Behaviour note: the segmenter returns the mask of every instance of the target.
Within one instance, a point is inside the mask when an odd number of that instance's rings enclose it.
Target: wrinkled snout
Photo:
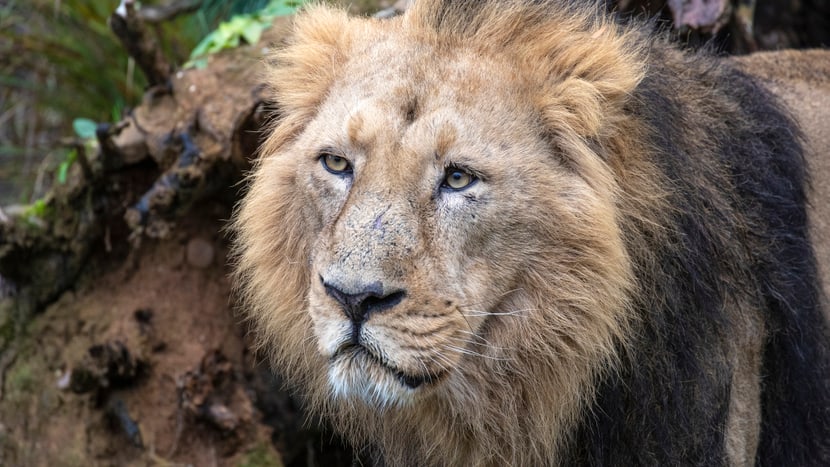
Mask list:
[[[337,302],[352,321],[364,320],[368,313],[387,310],[401,302],[407,294],[405,264],[411,263],[411,256],[415,250],[416,223],[405,213],[385,203],[374,203],[369,200],[379,200],[377,196],[367,196],[360,202],[356,202],[344,209],[343,213],[334,226],[328,247],[324,249],[327,253],[317,258],[317,266],[321,280],[327,294]]]

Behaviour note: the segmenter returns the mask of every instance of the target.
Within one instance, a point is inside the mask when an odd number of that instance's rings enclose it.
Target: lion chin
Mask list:
[[[638,22],[623,24],[578,1],[417,0],[403,16],[383,21],[354,17],[324,6],[309,7],[296,18],[292,39],[271,56],[267,77],[278,111],[233,222],[238,292],[261,349],[313,413],[322,417],[374,464],[389,465],[830,465],[830,343],[809,231],[807,200],[808,156],[823,153],[813,132],[826,130],[830,105],[799,128],[801,93],[786,93],[786,79],[752,76],[751,60],[731,61],[679,50]],[[787,55],[786,77],[802,86],[829,86],[830,68],[830,51]],[[795,106],[787,109],[773,91]]]
[[[410,376],[395,368],[389,366],[365,348],[361,346],[347,346],[338,351],[332,358],[328,374],[329,380],[334,397],[343,399],[356,398],[380,409],[392,406],[399,406],[412,403],[416,391],[425,383],[431,382],[433,378],[429,376]]]

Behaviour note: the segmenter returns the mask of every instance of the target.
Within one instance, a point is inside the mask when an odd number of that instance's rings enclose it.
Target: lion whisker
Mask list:
[[[509,295],[524,290],[523,288],[514,288],[503,293],[497,296],[496,299],[497,302]],[[472,303],[458,305],[461,307],[479,306],[484,304],[484,302],[470,302]]]
[[[497,348],[497,346],[494,346],[489,340],[484,337],[473,332],[468,331],[464,330],[458,330],[458,332],[466,335],[471,337],[473,339],[462,339],[471,344],[476,345],[482,345],[488,347]]]
[[[475,346],[481,347],[482,346],[488,349],[498,351],[505,351],[509,349],[504,347],[488,344],[484,345],[480,343],[463,338],[453,337],[452,340],[459,343],[466,345]],[[473,352],[475,350],[469,349]]]
[[[440,373],[448,372],[452,367],[452,363],[447,356],[440,352],[434,355],[429,357],[430,361],[438,366]]]
[[[471,310],[471,312],[463,313],[462,311],[462,315],[466,317],[475,317],[498,316],[514,316],[525,317],[527,312],[536,310],[532,308],[528,308],[526,309],[519,309],[510,311],[502,312],[491,312],[476,310]]]
[[[461,354],[469,356],[484,358],[489,360],[500,361],[508,361],[508,358],[492,356],[483,354],[472,350],[456,346],[449,344],[443,344],[443,347],[448,350]]]

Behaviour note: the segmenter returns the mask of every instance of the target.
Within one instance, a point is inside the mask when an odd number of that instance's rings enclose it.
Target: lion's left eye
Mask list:
[[[463,169],[456,167],[448,167],[445,171],[444,179],[442,183],[442,187],[457,191],[462,190],[474,184],[477,180],[476,176]]]
[[[344,157],[329,153],[325,153],[320,156],[321,163],[326,170],[336,175],[345,175],[352,172],[352,168],[350,162]]]

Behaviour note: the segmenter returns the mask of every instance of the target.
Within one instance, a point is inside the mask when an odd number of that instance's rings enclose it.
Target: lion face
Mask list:
[[[584,299],[565,289],[582,280],[578,273],[586,255],[596,261],[621,260],[620,239],[604,234],[615,229],[611,208],[541,134],[523,82],[507,65],[464,51],[440,51],[380,42],[367,49],[377,67],[367,69],[363,59],[348,63],[311,120],[279,154],[264,159],[259,178],[290,191],[306,230],[300,235],[309,241],[304,282],[307,286],[303,313],[309,318],[312,341],[335,398],[356,398],[374,406],[407,404],[453,381],[455,385],[489,377],[486,370],[466,361],[491,362],[517,358],[504,352],[534,328],[558,319],[565,326],[580,316],[570,316],[575,301]],[[532,290],[562,286],[561,303],[539,303]],[[256,201],[265,206],[279,206],[287,196],[284,190],[272,190]],[[583,271],[587,275],[607,273],[605,264],[602,271]]]
[[[685,407],[707,435],[689,442],[714,460],[717,432],[728,386],[720,369],[761,360],[762,334],[742,320],[755,307],[760,288],[705,304],[706,285],[720,279],[728,290],[756,280],[741,269],[751,248],[729,249],[730,239],[754,225],[733,213],[728,167],[721,166],[721,146],[709,147],[705,127],[719,132],[721,144],[732,129],[719,120],[677,139],[652,122],[658,115],[685,115],[670,124],[713,117],[663,97],[660,81],[689,65],[680,53],[649,55],[664,45],[641,45],[642,33],[596,16],[592,8],[553,7],[551,3],[420,0],[402,17],[385,21],[352,18],[324,7],[313,7],[298,17],[290,44],[273,55],[268,77],[281,113],[267,138],[234,222],[237,285],[262,350],[314,413],[323,416],[355,445],[373,449],[388,465],[548,465],[588,456],[615,456],[663,449],[664,426],[681,434],[666,447],[664,459],[685,458],[689,427],[667,423],[677,407]],[[733,381],[728,431],[740,430],[744,408],[758,402],[756,371]],[[699,69],[708,79],[685,96],[708,97],[713,76]],[[740,459],[744,437],[726,441],[730,459]],[[615,419],[608,431],[592,429],[600,411]],[[728,353],[743,346],[754,349],[743,360]],[[716,402],[702,412],[698,392]],[[664,69],[649,68],[657,59],[674,61]],[[751,456],[758,431],[746,437]],[[647,444],[627,446],[642,433]],[[700,275],[715,259],[713,274]]]
[[[537,137],[522,130],[530,126],[524,115],[501,98],[497,104],[483,92],[459,94],[459,88],[488,89],[483,85],[487,70],[477,77],[454,78],[456,65],[446,65],[414,77],[406,63],[393,70],[346,70],[346,79],[336,85],[317,116],[298,140],[294,150],[305,153],[297,167],[298,186],[309,200],[308,217],[315,220],[309,282],[308,307],[318,351],[328,362],[328,379],[336,396],[359,397],[373,404],[406,402],[450,376],[465,355],[494,356],[481,329],[488,315],[522,313],[506,305],[523,282],[520,249],[542,251],[531,229],[517,228],[523,217],[532,217],[533,192],[563,176]],[[500,124],[472,109],[487,109],[513,117]],[[536,156],[517,166],[509,161],[530,148]],[[415,94],[407,90],[426,85],[428,92]],[[391,56],[377,62],[390,64]]]

